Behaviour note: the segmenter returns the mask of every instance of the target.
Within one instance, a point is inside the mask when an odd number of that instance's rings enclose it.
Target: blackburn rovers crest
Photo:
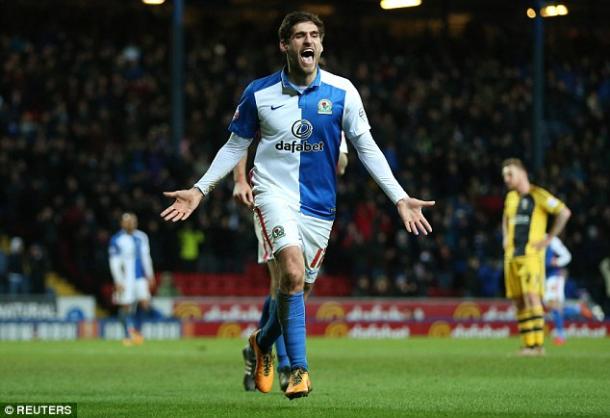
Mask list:
[[[274,240],[276,240],[284,236],[285,236],[284,228],[281,226],[275,226],[272,230],[272,236]]]
[[[332,115],[332,102],[328,99],[323,99],[318,102],[318,112],[316,113],[321,114]]]

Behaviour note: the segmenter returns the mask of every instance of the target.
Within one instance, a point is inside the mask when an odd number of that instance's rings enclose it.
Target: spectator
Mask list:
[[[26,262],[26,266],[31,284],[30,294],[42,295],[46,293],[46,286],[45,281],[48,270],[48,261],[45,253],[42,247],[38,244],[34,244],[30,247],[29,256]]]
[[[24,272],[24,265],[25,261],[24,256],[24,245],[23,240],[19,237],[12,237],[10,244],[10,252],[8,256],[8,266],[7,270],[8,272],[7,276],[8,280],[8,294],[12,296],[29,293],[29,281]]]
[[[188,272],[193,272],[197,270],[197,263],[199,256],[200,248],[205,239],[205,235],[199,230],[194,229],[191,222],[188,222],[179,230],[178,234],[180,242],[180,247],[181,271]]]

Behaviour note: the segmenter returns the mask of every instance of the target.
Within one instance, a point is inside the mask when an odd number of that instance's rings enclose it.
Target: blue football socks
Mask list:
[[[290,368],[290,363],[289,358],[287,354],[284,339],[282,334],[275,340],[275,347],[278,360],[278,369],[286,368]],[[272,299],[269,295],[265,300],[263,305],[261,317],[259,321],[259,329],[263,330],[270,317],[270,311]],[[275,308],[275,316],[277,319],[277,308]],[[263,342],[267,343],[267,339],[263,339]],[[260,339],[258,342],[262,348]],[[273,305],[277,302],[273,301]],[[259,335],[263,333],[262,330]],[[279,319],[277,323],[279,324]]]
[[[133,316],[130,308],[121,307],[119,310],[119,319],[124,328],[125,338],[130,338],[130,329],[134,329]]]
[[[271,296],[267,296],[267,297],[264,302],[262,309],[261,317],[260,317],[258,329],[262,329],[268,320],[269,316],[269,307],[271,299]]]
[[[149,320],[151,315],[151,309],[150,307],[146,309],[145,309],[140,306],[138,306],[136,311],[134,323],[135,327],[135,329],[139,332],[143,331],[142,330],[143,323],[147,320]]]
[[[581,308],[580,305],[574,304],[564,305],[563,311],[564,315],[569,318],[575,318],[579,316],[581,312]]]
[[[284,337],[283,335],[279,335],[281,336],[276,340],[275,345],[276,352],[278,360],[278,370],[285,368],[290,368],[291,364],[287,352]]]
[[[308,369],[306,354],[306,337],[305,314],[304,292],[289,295],[279,292],[277,299],[279,317],[289,360],[292,369],[299,368]]]
[[[277,305],[276,301],[270,298],[269,302],[268,319],[257,336],[257,343],[263,352],[267,352],[272,349],[272,346],[277,339],[282,335],[282,328],[279,321],[277,311]]]
[[[556,336],[561,338],[565,338],[564,322],[563,313],[558,309],[552,309],[551,312],[551,316],[555,326],[555,330]]]

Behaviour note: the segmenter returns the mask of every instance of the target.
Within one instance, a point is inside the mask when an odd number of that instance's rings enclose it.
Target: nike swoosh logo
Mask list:
[[[277,106],[273,106],[272,104],[271,109],[271,110],[275,110],[284,106],[286,105],[284,104]]]

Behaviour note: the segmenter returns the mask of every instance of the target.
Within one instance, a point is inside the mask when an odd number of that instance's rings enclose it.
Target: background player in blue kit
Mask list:
[[[154,275],[148,235],[137,228],[137,216],[132,213],[124,213],[121,218],[121,230],[112,237],[109,244],[109,261],[111,273],[115,284],[114,301],[119,307],[119,318],[125,330],[124,345],[140,344],[144,341],[141,332],[141,318],[134,318],[134,310],[139,304],[140,314],[150,311],[150,289],[154,284]]]
[[[565,283],[567,276],[567,271],[565,267],[570,263],[572,256],[568,249],[558,237],[553,237],[550,242],[546,250],[545,265],[546,263],[546,275],[544,301],[546,308],[550,310],[551,316],[555,326],[555,335],[553,343],[557,345],[561,345],[565,343],[566,337],[564,327],[564,312],[563,314],[565,294],[564,296]]]

